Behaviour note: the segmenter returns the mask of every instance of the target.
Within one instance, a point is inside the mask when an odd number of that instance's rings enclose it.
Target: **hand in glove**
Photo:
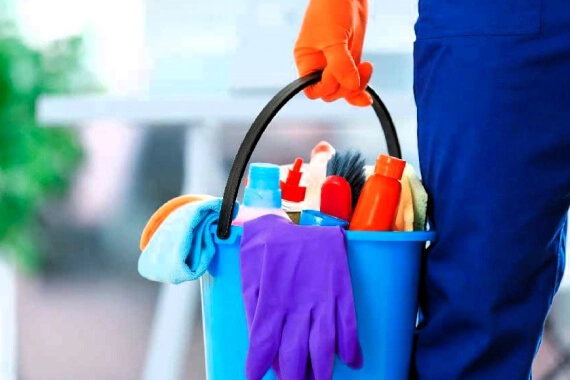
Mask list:
[[[362,356],[358,339],[356,318],[346,250],[344,230],[339,227],[316,227],[298,226],[279,216],[267,215],[245,223],[240,250],[240,262],[243,294],[250,336],[250,342],[246,366],[246,376],[248,380],[260,380],[272,365],[279,379],[292,380],[301,380],[309,378],[317,380],[330,380],[332,376],[335,353],[348,365],[354,368],[362,367]]]
[[[372,104],[372,99],[365,91],[372,74],[373,68],[371,62],[361,62],[363,45],[368,15],[368,0],[310,0],[294,50],[295,61],[300,76],[304,76],[313,72],[323,70],[322,80],[318,83],[307,88],[304,93],[311,99],[321,98],[325,101],[333,101],[344,97],[348,103],[357,106],[368,106]]]

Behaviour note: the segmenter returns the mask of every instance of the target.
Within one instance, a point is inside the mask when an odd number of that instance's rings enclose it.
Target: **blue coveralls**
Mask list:
[[[429,218],[440,239],[427,251],[420,293],[420,307],[423,318],[416,337],[412,377],[421,380],[523,380],[531,378],[531,365],[539,344],[546,316],[563,274],[565,245],[566,217],[570,203],[570,0],[419,0],[419,18],[416,25],[414,88],[418,112],[418,137],[421,172],[430,197]]]

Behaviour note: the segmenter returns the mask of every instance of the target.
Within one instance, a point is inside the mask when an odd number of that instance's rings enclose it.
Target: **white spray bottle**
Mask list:
[[[320,208],[321,188],[326,179],[326,173],[327,163],[336,152],[333,146],[329,143],[325,141],[321,141],[313,148],[307,170],[305,176],[307,189],[304,204],[304,209],[310,209],[319,210]]]

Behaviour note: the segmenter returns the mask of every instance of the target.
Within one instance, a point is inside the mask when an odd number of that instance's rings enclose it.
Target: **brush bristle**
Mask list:
[[[366,179],[364,165],[365,167],[365,160],[362,154],[355,150],[350,150],[340,153],[335,153],[327,163],[327,176],[334,175],[340,176],[346,179],[350,185],[352,193],[352,200],[353,208],[355,208]]]
[[[326,174],[328,176],[335,175],[333,174],[337,172],[338,168],[339,155],[338,153],[334,153],[331,157],[327,163]]]

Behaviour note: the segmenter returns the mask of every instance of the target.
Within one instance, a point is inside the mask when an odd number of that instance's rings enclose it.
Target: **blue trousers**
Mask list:
[[[419,0],[419,18],[416,24],[414,86],[418,115],[418,138],[421,174],[431,200],[428,213],[431,226],[438,232],[438,241],[426,251],[420,294],[421,321],[416,335],[412,377],[421,380],[523,380],[531,378],[531,366],[541,340],[544,322],[563,274],[567,215],[570,204],[570,0]]]

